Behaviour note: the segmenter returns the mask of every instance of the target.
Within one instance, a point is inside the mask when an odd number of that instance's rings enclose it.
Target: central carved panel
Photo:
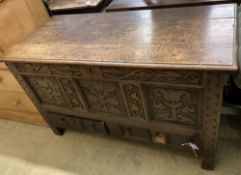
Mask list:
[[[192,126],[196,126],[197,125],[198,117],[198,112],[200,100],[198,90],[194,90],[190,89],[187,90],[183,89],[165,88],[153,86],[149,86],[145,85],[144,87],[147,98],[147,102],[149,105],[149,110],[151,117],[152,120],[169,122],[188,125]]]
[[[121,92],[118,83],[105,81],[80,80],[78,81],[86,101],[88,105],[89,110],[93,112],[101,112],[117,114],[126,114],[126,112],[121,95]]]

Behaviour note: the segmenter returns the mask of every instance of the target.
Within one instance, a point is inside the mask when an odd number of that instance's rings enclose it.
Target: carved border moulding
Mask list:
[[[204,116],[203,138],[203,159],[202,166],[204,169],[208,169],[210,170],[214,169],[214,165],[216,152],[217,147],[218,133],[219,128],[221,111],[222,101],[223,92],[224,76],[222,73],[217,73],[211,72],[213,73],[208,73],[207,79],[206,92],[206,113]]]
[[[46,64],[28,63],[14,63],[14,65],[19,72],[22,73],[42,74],[49,75],[69,76],[73,76],[82,77],[81,67],[76,65],[71,65],[53,64]]]
[[[127,115],[126,110],[124,106],[120,88],[118,83],[109,81],[95,80],[78,80],[78,83],[82,92],[84,98],[87,104],[89,111],[93,112],[110,113],[118,115]]]
[[[109,68],[104,67],[100,67],[102,74],[102,75],[105,79],[118,80],[127,80],[146,81],[150,81],[162,83],[184,84],[198,85],[202,85],[203,83],[203,75],[201,72],[189,71],[181,71],[167,70],[147,69],[142,69],[122,68],[117,68],[113,67]]]
[[[143,100],[141,96],[141,91],[139,86],[135,84],[132,84],[128,83],[130,84],[125,84],[122,86],[123,88],[124,93],[127,104],[129,111],[128,109],[130,118],[141,119],[146,119],[144,106],[143,105]]]
[[[194,127],[198,126],[201,104],[201,99],[199,94],[199,90],[181,88],[177,88],[163,87],[155,85],[148,85],[144,84],[143,87],[149,109],[149,113],[152,121],[162,121],[172,123],[181,124]]]
[[[84,107],[76,90],[71,79],[64,78],[60,78],[59,81],[62,86],[64,91],[66,95],[68,100],[69,100],[72,107],[73,108],[77,108],[84,109]]]
[[[51,105],[64,107],[68,107],[66,103],[65,99],[60,87],[59,86],[57,80],[54,79],[54,78],[39,76],[25,76],[25,78],[33,91],[34,91],[36,96],[39,100],[41,104],[47,104]]]

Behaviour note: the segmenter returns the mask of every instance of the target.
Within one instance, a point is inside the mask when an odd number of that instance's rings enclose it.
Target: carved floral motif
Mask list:
[[[33,88],[41,102],[45,104],[50,104],[60,106],[65,106],[65,101],[64,97],[56,80],[52,78],[42,77],[28,77],[28,80],[30,84]]]
[[[91,111],[100,112],[112,113],[117,114],[124,114],[126,113],[122,100],[120,92],[120,89],[117,83],[104,81],[94,81],[80,80],[79,83],[87,102],[89,107]]]
[[[198,104],[200,101],[198,97],[198,92],[193,90],[188,90],[188,91],[180,89],[175,89],[156,87],[146,87],[146,91],[148,100],[149,103],[151,116],[153,120],[172,122],[177,123],[189,125],[197,125],[198,109]]]

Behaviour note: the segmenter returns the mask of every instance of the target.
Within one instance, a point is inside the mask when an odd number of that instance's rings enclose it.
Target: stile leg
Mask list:
[[[203,127],[203,155],[202,168],[208,170],[214,170],[216,151],[217,147],[218,133],[220,120],[221,110],[223,91],[224,79],[224,75],[219,73],[213,73],[211,72],[207,74],[207,79],[205,91],[205,107],[206,105]]]

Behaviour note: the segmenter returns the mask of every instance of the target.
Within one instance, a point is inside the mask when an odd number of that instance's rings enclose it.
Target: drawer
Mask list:
[[[161,144],[161,145],[165,144],[175,146],[175,147],[183,149],[183,148],[188,150],[192,152],[193,151],[189,148],[191,147],[183,146],[182,145],[182,144],[189,143],[191,142],[199,147],[201,147],[201,136],[198,134],[197,133],[192,135],[186,136],[188,135],[183,135],[179,133],[173,134],[163,132],[159,130],[151,130],[152,142],[156,144]]]
[[[24,91],[15,78],[10,71],[6,70],[0,70],[0,91],[11,91],[20,92],[24,92]]]
[[[47,126],[47,124],[39,112],[30,112],[20,111],[16,111],[10,110],[0,109],[0,117],[1,119],[5,119],[17,121],[33,124]]]
[[[15,111],[22,111],[37,112],[37,110],[36,108],[30,100],[25,93],[11,92],[6,92],[0,91],[0,109],[7,109]]]
[[[0,70],[8,70],[7,66],[3,63],[0,63]],[[0,55],[1,55],[1,54],[0,53]]]
[[[107,129],[106,131],[105,123],[101,121],[92,120],[86,119],[70,116],[58,114],[50,113],[46,113],[46,115],[51,122],[55,127],[57,127],[65,129],[71,129],[76,131],[80,131],[95,132],[107,134]]]
[[[143,141],[147,142],[151,142],[151,135],[148,129],[136,127],[130,126],[120,125],[118,124],[108,123],[106,124],[110,134],[114,136],[120,136],[129,139]]]

